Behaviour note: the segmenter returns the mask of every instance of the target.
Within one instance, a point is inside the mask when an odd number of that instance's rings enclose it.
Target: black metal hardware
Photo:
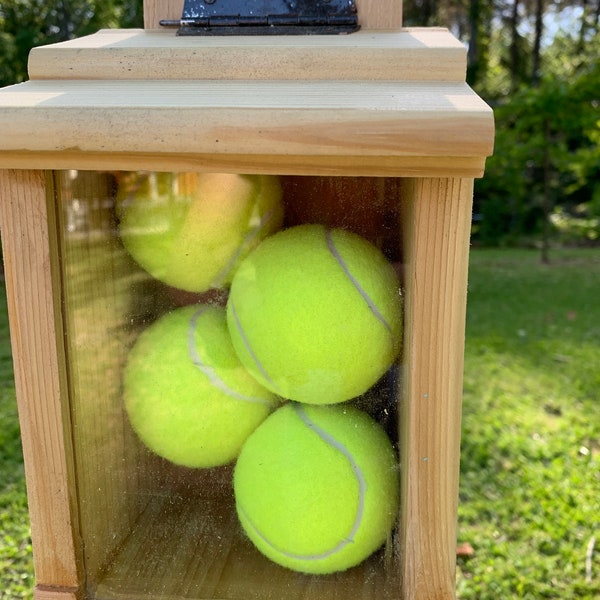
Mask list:
[[[331,34],[350,33],[359,29],[355,0],[185,0],[182,16],[180,20],[160,20],[160,26],[179,26],[178,35],[250,35]]]

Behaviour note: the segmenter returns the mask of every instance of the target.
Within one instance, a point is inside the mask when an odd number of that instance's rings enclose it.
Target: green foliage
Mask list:
[[[36,46],[63,41],[75,37],[89,34],[106,27],[141,27],[143,23],[142,18],[142,0],[50,0],[4,0],[0,5],[0,86],[23,81],[27,78],[27,60],[30,49]]]
[[[562,207],[556,207],[550,218],[551,223],[557,231],[560,242],[564,245],[584,245],[586,242],[592,244],[600,239],[600,216],[590,216],[590,211],[595,214],[599,214],[593,207],[593,203],[582,203],[568,212]]]
[[[476,181],[476,209],[483,217],[475,236],[478,241],[486,245],[518,242],[527,237],[538,235],[545,218],[552,213],[552,207],[560,205],[568,215],[575,208],[587,203],[587,217],[598,217],[595,198],[599,195],[600,169],[599,131],[600,81],[600,55],[595,44],[590,43],[586,57],[570,78],[546,75],[536,87],[522,87],[513,95],[496,105],[495,114],[497,130],[494,154],[488,161],[484,179]]]
[[[513,0],[505,4],[491,0],[410,0],[403,3],[405,25],[445,25],[467,45],[467,81],[495,108],[497,131],[495,154],[488,162],[483,181],[476,181],[476,211],[481,218],[474,226],[474,239],[486,246],[543,243],[545,248],[550,241],[589,244],[595,238],[591,226],[600,215],[599,198],[600,98],[600,5],[597,0],[581,0],[574,3]],[[542,36],[536,38],[537,11],[544,8],[545,23],[554,25],[541,30]]]

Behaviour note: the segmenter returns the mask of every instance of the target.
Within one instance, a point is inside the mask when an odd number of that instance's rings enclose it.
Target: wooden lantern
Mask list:
[[[360,31],[348,35],[252,36],[176,36],[173,30],[159,30],[158,20],[179,18],[182,0],[146,3],[146,30],[106,30],[87,37],[32,50],[29,63],[30,81],[0,90],[0,214],[16,382],[26,470],[36,582],[35,600],[153,600],[274,598],[440,600],[454,597],[463,354],[468,255],[474,178],[481,176],[493,143],[493,112],[465,83],[466,51],[445,29],[401,29],[401,4],[392,0],[357,0]],[[114,186],[124,171],[263,173],[283,176],[289,225],[313,220],[354,229],[372,240],[401,265],[405,303],[402,373],[392,409],[400,456],[401,508],[394,534],[386,548],[360,566],[332,576],[305,576],[275,566],[251,549],[238,528],[227,483],[228,469],[202,474],[169,467],[141,448],[124,417],[120,392],[121,368],[133,336],[147,319],[185,300],[149,279],[131,262],[115,234]]]

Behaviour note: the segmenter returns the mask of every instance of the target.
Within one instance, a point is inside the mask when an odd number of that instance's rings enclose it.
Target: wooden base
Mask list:
[[[385,554],[383,550],[361,565],[344,573],[327,576],[309,576],[284,569],[262,557],[245,537],[238,524],[232,497],[216,497],[208,492],[195,498],[154,497],[150,499],[135,528],[115,557],[93,594],[94,598],[105,600],[179,600],[191,598],[199,600],[233,600],[285,598],[292,600],[345,600],[356,597],[356,590],[360,590],[360,600],[380,600],[396,598],[399,584],[397,569],[385,569]]]
[[[78,589],[35,586],[34,595],[34,600],[81,600],[81,595]]]

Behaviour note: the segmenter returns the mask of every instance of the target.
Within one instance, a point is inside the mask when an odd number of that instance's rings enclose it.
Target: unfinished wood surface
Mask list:
[[[198,496],[196,500],[155,496],[149,504],[138,525],[111,565],[96,591],[96,595],[103,600],[169,600],[199,599],[238,600],[249,598],[256,600],[288,599],[293,600],[398,600],[398,570],[392,563],[392,558],[382,550],[360,565],[348,571],[327,576],[313,576],[300,574],[281,567],[262,556],[244,535],[238,523],[231,496],[214,495],[214,489]]]
[[[57,588],[36,586],[33,596],[34,600],[81,600],[81,594],[63,589]]]
[[[225,36],[193,37],[186,36],[176,37],[167,32],[135,30],[104,30],[86,37],[34,48],[29,55],[28,70],[30,79],[200,79],[332,80],[464,81],[466,73],[466,47],[444,28],[411,28],[395,31],[362,30],[350,36],[258,36],[236,37]]]
[[[402,491],[402,510],[400,528],[400,544],[403,600],[449,600],[455,598],[455,558],[460,446],[460,434],[468,256],[472,202],[472,179],[426,179],[404,180],[402,198],[405,274],[405,290],[404,391],[400,420]]]
[[[160,21],[164,19],[171,20],[176,20],[181,18],[184,4],[184,0],[143,0],[144,22],[145,29],[155,29],[160,28]]]
[[[491,109],[464,83],[454,83],[338,82],[293,82],[179,81],[174,86],[170,81],[30,81],[0,91],[0,151],[59,152],[69,151],[92,152],[262,155],[400,157],[485,157],[491,153],[494,127]]]
[[[120,170],[191,171],[272,174],[364,176],[423,177],[429,176],[450,177],[482,177],[485,165],[485,157],[430,157],[414,156],[400,157],[378,156],[320,156],[209,154],[163,153],[79,152],[75,148],[58,152],[0,151],[0,168],[28,168],[33,167],[51,169]]]
[[[360,27],[375,29],[391,29],[400,27],[402,23],[402,0],[356,0]],[[144,0],[144,28],[149,29],[155,29],[160,27],[159,22],[163,19],[181,19],[184,0]]]
[[[74,490],[75,481],[66,389],[66,378],[61,309],[56,276],[58,254],[56,245],[53,213],[47,210],[44,171],[0,171],[0,220],[14,368],[29,504],[35,573],[37,584],[60,587],[66,597],[75,594],[80,584],[81,553]],[[36,598],[44,595],[38,590]]]

